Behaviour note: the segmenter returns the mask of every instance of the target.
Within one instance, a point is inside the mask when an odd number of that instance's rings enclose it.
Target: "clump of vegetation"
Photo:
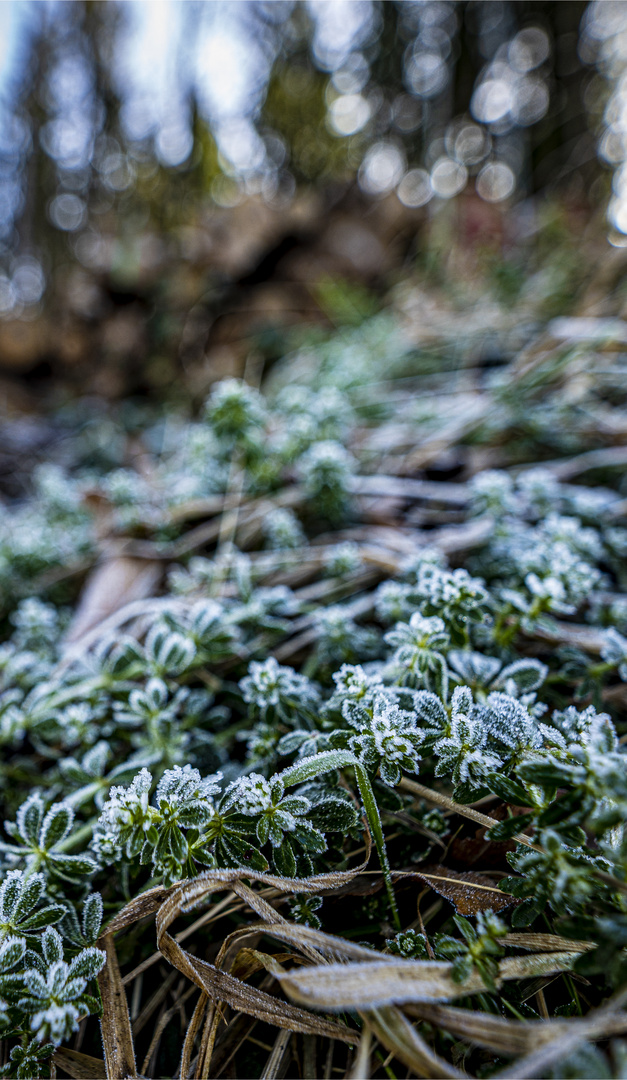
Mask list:
[[[517,1055],[516,1075],[569,1076],[622,1075],[625,985],[627,981],[627,759],[624,752],[627,667],[626,511],[620,471],[627,458],[606,434],[624,427],[625,387],[621,348],[607,349],[610,328],[581,342],[544,337],[504,369],[484,371],[470,393],[461,371],[454,382],[378,317],[321,345],[319,364],[292,359],[266,395],[236,379],[217,384],[199,417],[159,417],[143,434],[143,466],[100,471],[80,458],[66,471],[53,464],[38,469],[30,501],[4,509],[0,537],[0,584],[6,640],[0,650],[3,834],[0,843],[0,1008],[6,1077],[49,1077],[52,1069],[100,1068],[99,1016],[108,1075],[207,1076],[231,1066],[234,1075],[266,1075],[269,1042],[273,1067],[320,1076],[322,1058],[348,1075],[499,1075]],[[443,436],[458,463],[453,478],[437,479]],[[414,379],[415,395],[402,398],[385,369]],[[154,993],[143,974],[156,964],[171,972]],[[429,394],[430,416],[415,416],[420,389]],[[312,373],[288,386],[285,371]],[[120,967],[132,993],[127,1010]]]

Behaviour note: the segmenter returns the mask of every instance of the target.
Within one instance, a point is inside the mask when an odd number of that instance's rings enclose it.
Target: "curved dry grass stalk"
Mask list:
[[[106,963],[98,978],[103,1004],[101,1027],[104,1055],[108,1080],[137,1077],[137,1072],[131,1024],[127,1001],[122,981],[112,933],[107,933],[100,942],[106,953]]]
[[[337,888],[350,882],[365,868],[370,856],[369,836],[364,861],[352,870],[292,880],[245,870],[210,870],[194,880],[180,882],[169,888],[157,887],[132,900],[109,924],[100,940],[107,953],[107,964],[100,978],[104,1007],[102,1030],[107,1076],[111,1079],[137,1076],[128,1007],[113,942],[113,934],[157,911],[157,944],[162,955],[203,991],[190,1026],[196,1036],[206,1007],[211,1000],[215,1013],[219,1002],[224,1002],[235,1009],[285,1029],[339,1039],[352,1044],[356,1041],[355,1033],[342,1024],[326,1020],[250,986],[219,966],[227,957],[231,943],[243,934],[237,931],[224,942],[215,967],[187,953],[168,932],[171,923],[181,914],[208,900],[213,893],[226,890],[239,896],[261,919],[260,927],[266,930],[278,923],[290,925],[280,914],[242,880],[261,882],[282,892],[316,892]],[[300,951],[313,960],[320,960],[320,955],[298,938],[306,928],[294,927]],[[183,1053],[183,1064],[189,1069],[191,1046],[188,1037]],[[259,928],[245,927],[243,936],[248,936]]]
[[[103,1040],[108,1078],[119,1080],[137,1075],[126,1001],[113,946],[113,934],[156,911],[157,944],[160,954],[201,992],[185,1037],[179,1076],[187,1079],[191,1071],[194,1048],[201,1037],[194,1075],[200,1080],[209,1076],[218,1031],[227,1008],[288,1032],[337,1040],[359,1047],[353,1068],[355,1076],[367,1073],[368,1041],[362,1047],[358,1031],[319,1012],[358,1011],[366,1027],[382,1045],[417,1076],[455,1078],[464,1075],[432,1051],[408,1017],[431,1021],[473,1043],[500,1051],[526,1054],[537,1043],[537,1028],[542,1028],[542,1041],[560,1041],[573,1024],[556,1021],[544,1025],[508,1022],[486,1014],[433,1005],[485,990],[481,977],[475,972],[461,985],[453,981],[450,962],[402,960],[327,933],[288,921],[252,887],[255,882],[272,888],[272,896],[335,890],[352,882],[365,869],[370,853],[369,843],[364,862],[352,870],[292,880],[246,870],[211,870],[166,889],[156,888],[136,898],[110,923],[103,941],[109,960],[102,979],[104,1001]],[[235,895],[258,919],[232,931],[223,941],[213,965],[186,951],[169,931],[178,917],[205,903],[220,890]],[[578,954],[590,947],[587,942],[568,942],[554,935],[517,934],[511,944],[536,951],[529,955],[501,960],[496,983],[566,972]],[[585,1038],[624,1030],[627,1022],[615,1009],[609,1015],[585,1024]],[[279,1068],[288,1047],[288,1034],[278,1039],[266,1068],[269,1077]],[[270,954],[256,947],[262,934],[290,947],[288,952]],[[264,988],[275,980],[293,1001],[278,998]],[[267,973],[260,988],[248,984],[248,979],[261,969]]]

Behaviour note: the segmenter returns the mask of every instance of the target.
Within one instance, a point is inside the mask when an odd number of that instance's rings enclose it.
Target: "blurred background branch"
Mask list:
[[[544,208],[557,199],[575,235],[609,198],[611,239],[620,246],[627,227],[623,174],[627,112],[623,91],[625,4],[518,0],[262,0],[129,3],[63,0],[50,3],[11,2],[0,5],[0,171],[0,372],[12,378],[28,375],[31,389],[54,384],[115,399],[129,392],[204,394],[214,378],[240,370],[252,343],[271,362],[294,327],[356,322],[377,309],[390,286],[419,263],[437,278],[453,236],[464,251],[480,252],[505,297],[516,285],[516,264],[508,255],[537,235]]]

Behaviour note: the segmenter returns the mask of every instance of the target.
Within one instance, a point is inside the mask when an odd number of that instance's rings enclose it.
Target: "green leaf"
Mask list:
[[[76,978],[78,977],[88,979],[94,978],[100,971],[104,965],[106,958],[104,951],[91,947],[81,951],[71,962],[69,969],[69,978]]]
[[[307,814],[307,818],[314,827],[324,832],[347,831],[355,826],[359,820],[356,808],[345,800],[338,798],[329,798],[314,805]]]
[[[547,807],[544,810],[538,819],[538,825],[542,828],[555,825],[569,817],[580,808],[584,798],[584,793],[576,789],[565,793]]]
[[[49,856],[49,861],[55,872],[63,874],[80,875],[88,875],[94,873],[97,869],[97,864],[89,857],[85,855],[70,855],[54,853]]]
[[[574,771],[572,767],[563,765],[551,759],[550,761],[538,761],[524,762],[516,768],[516,772],[521,779],[545,787],[560,787],[573,782],[574,778]]]
[[[284,877],[292,878],[296,876],[296,859],[290,842],[286,839],[280,846],[274,849],[273,854],[273,858],[274,864],[279,874]]]
[[[67,805],[63,803],[52,805],[43,820],[39,842],[39,846],[45,850],[49,850],[64,839],[71,829],[74,815],[73,810]]]
[[[39,873],[21,882],[19,878],[7,879],[5,886],[4,914],[7,918],[11,917],[16,923],[21,921],[24,917],[28,915],[39,901],[44,888],[43,878]]]
[[[29,933],[47,926],[57,924],[66,914],[66,908],[61,905],[48,905],[37,912],[24,921],[20,923],[20,932]]]
[[[216,842],[216,852],[220,855],[223,865],[230,866],[237,866],[263,872],[268,869],[268,862],[259,850],[243,839],[230,834],[222,837]]]
[[[434,946],[437,957],[450,958],[456,957],[465,952],[465,947],[463,943],[452,936],[441,933],[436,933],[434,937]]]
[[[523,832],[534,820],[532,813],[518,816],[512,816],[498,823],[486,832],[486,837],[493,842],[503,842],[509,840],[517,834]]]
[[[83,933],[85,940],[91,944],[95,942],[99,934],[103,916],[103,902],[100,893],[92,893],[85,902],[83,911],[82,924]]]
[[[315,828],[307,820],[299,819],[291,834],[309,854],[321,854],[328,849],[324,834]]]
[[[478,935],[470,922],[462,916],[456,915],[453,917],[455,923],[466,941],[471,944],[478,940]]]
[[[530,926],[542,911],[545,905],[543,901],[538,901],[534,899],[528,899],[524,901],[512,911],[511,922],[513,928],[521,928]]]
[[[44,804],[40,797],[35,795],[30,797],[25,804],[21,806],[17,816],[17,822],[20,834],[25,841],[35,844],[38,840],[41,823],[43,815]]]
[[[473,967],[473,961],[471,955],[460,956],[454,960],[451,971],[452,980],[457,984],[461,984],[467,980],[472,973]]]
[[[183,833],[177,826],[173,826],[168,830],[169,834],[169,847],[171,855],[177,862],[182,863],[186,860],[188,853],[188,847],[187,842]]]
[[[256,828],[256,832],[259,843],[263,846],[268,842],[270,831],[270,819],[268,815],[264,814],[258,820]]]
[[[475,802],[483,798],[491,793],[490,789],[486,786],[477,786],[468,782],[457,784],[453,791],[453,800],[463,805]]]
[[[534,804],[529,795],[522,786],[515,781],[501,774],[495,772],[491,772],[485,776],[485,781],[490,791],[497,795],[504,801],[517,806],[532,807]]]

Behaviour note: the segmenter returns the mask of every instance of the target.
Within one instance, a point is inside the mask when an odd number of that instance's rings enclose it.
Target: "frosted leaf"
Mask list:
[[[220,791],[219,781],[223,778],[221,773],[203,778],[198,770],[188,764],[183,767],[177,766],[164,773],[156,789],[155,800],[158,805],[163,799],[172,805],[190,800],[211,800],[212,796]]]
[[[225,807],[235,806],[239,812],[251,816],[261,813],[272,805],[272,794],[270,785],[263,775],[254,772],[245,777],[242,777],[233,782],[226,790],[224,803]]]
[[[501,661],[495,657],[485,656],[480,653],[467,650],[451,650],[447,655],[447,664],[467,683],[487,687],[499,671],[501,667]]]
[[[623,681],[627,681],[627,639],[620,634],[613,628],[609,628],[605,634],[605,642],[601,650],[601,657],[607,662],[617,666],[618,673]]]
[[[482,720],[491,737],[511,750],[537,748],[542,744],[536,721],[520,701],[506,694],[499,692],[492,692],[487,698],[487,707],[481,710]]]

